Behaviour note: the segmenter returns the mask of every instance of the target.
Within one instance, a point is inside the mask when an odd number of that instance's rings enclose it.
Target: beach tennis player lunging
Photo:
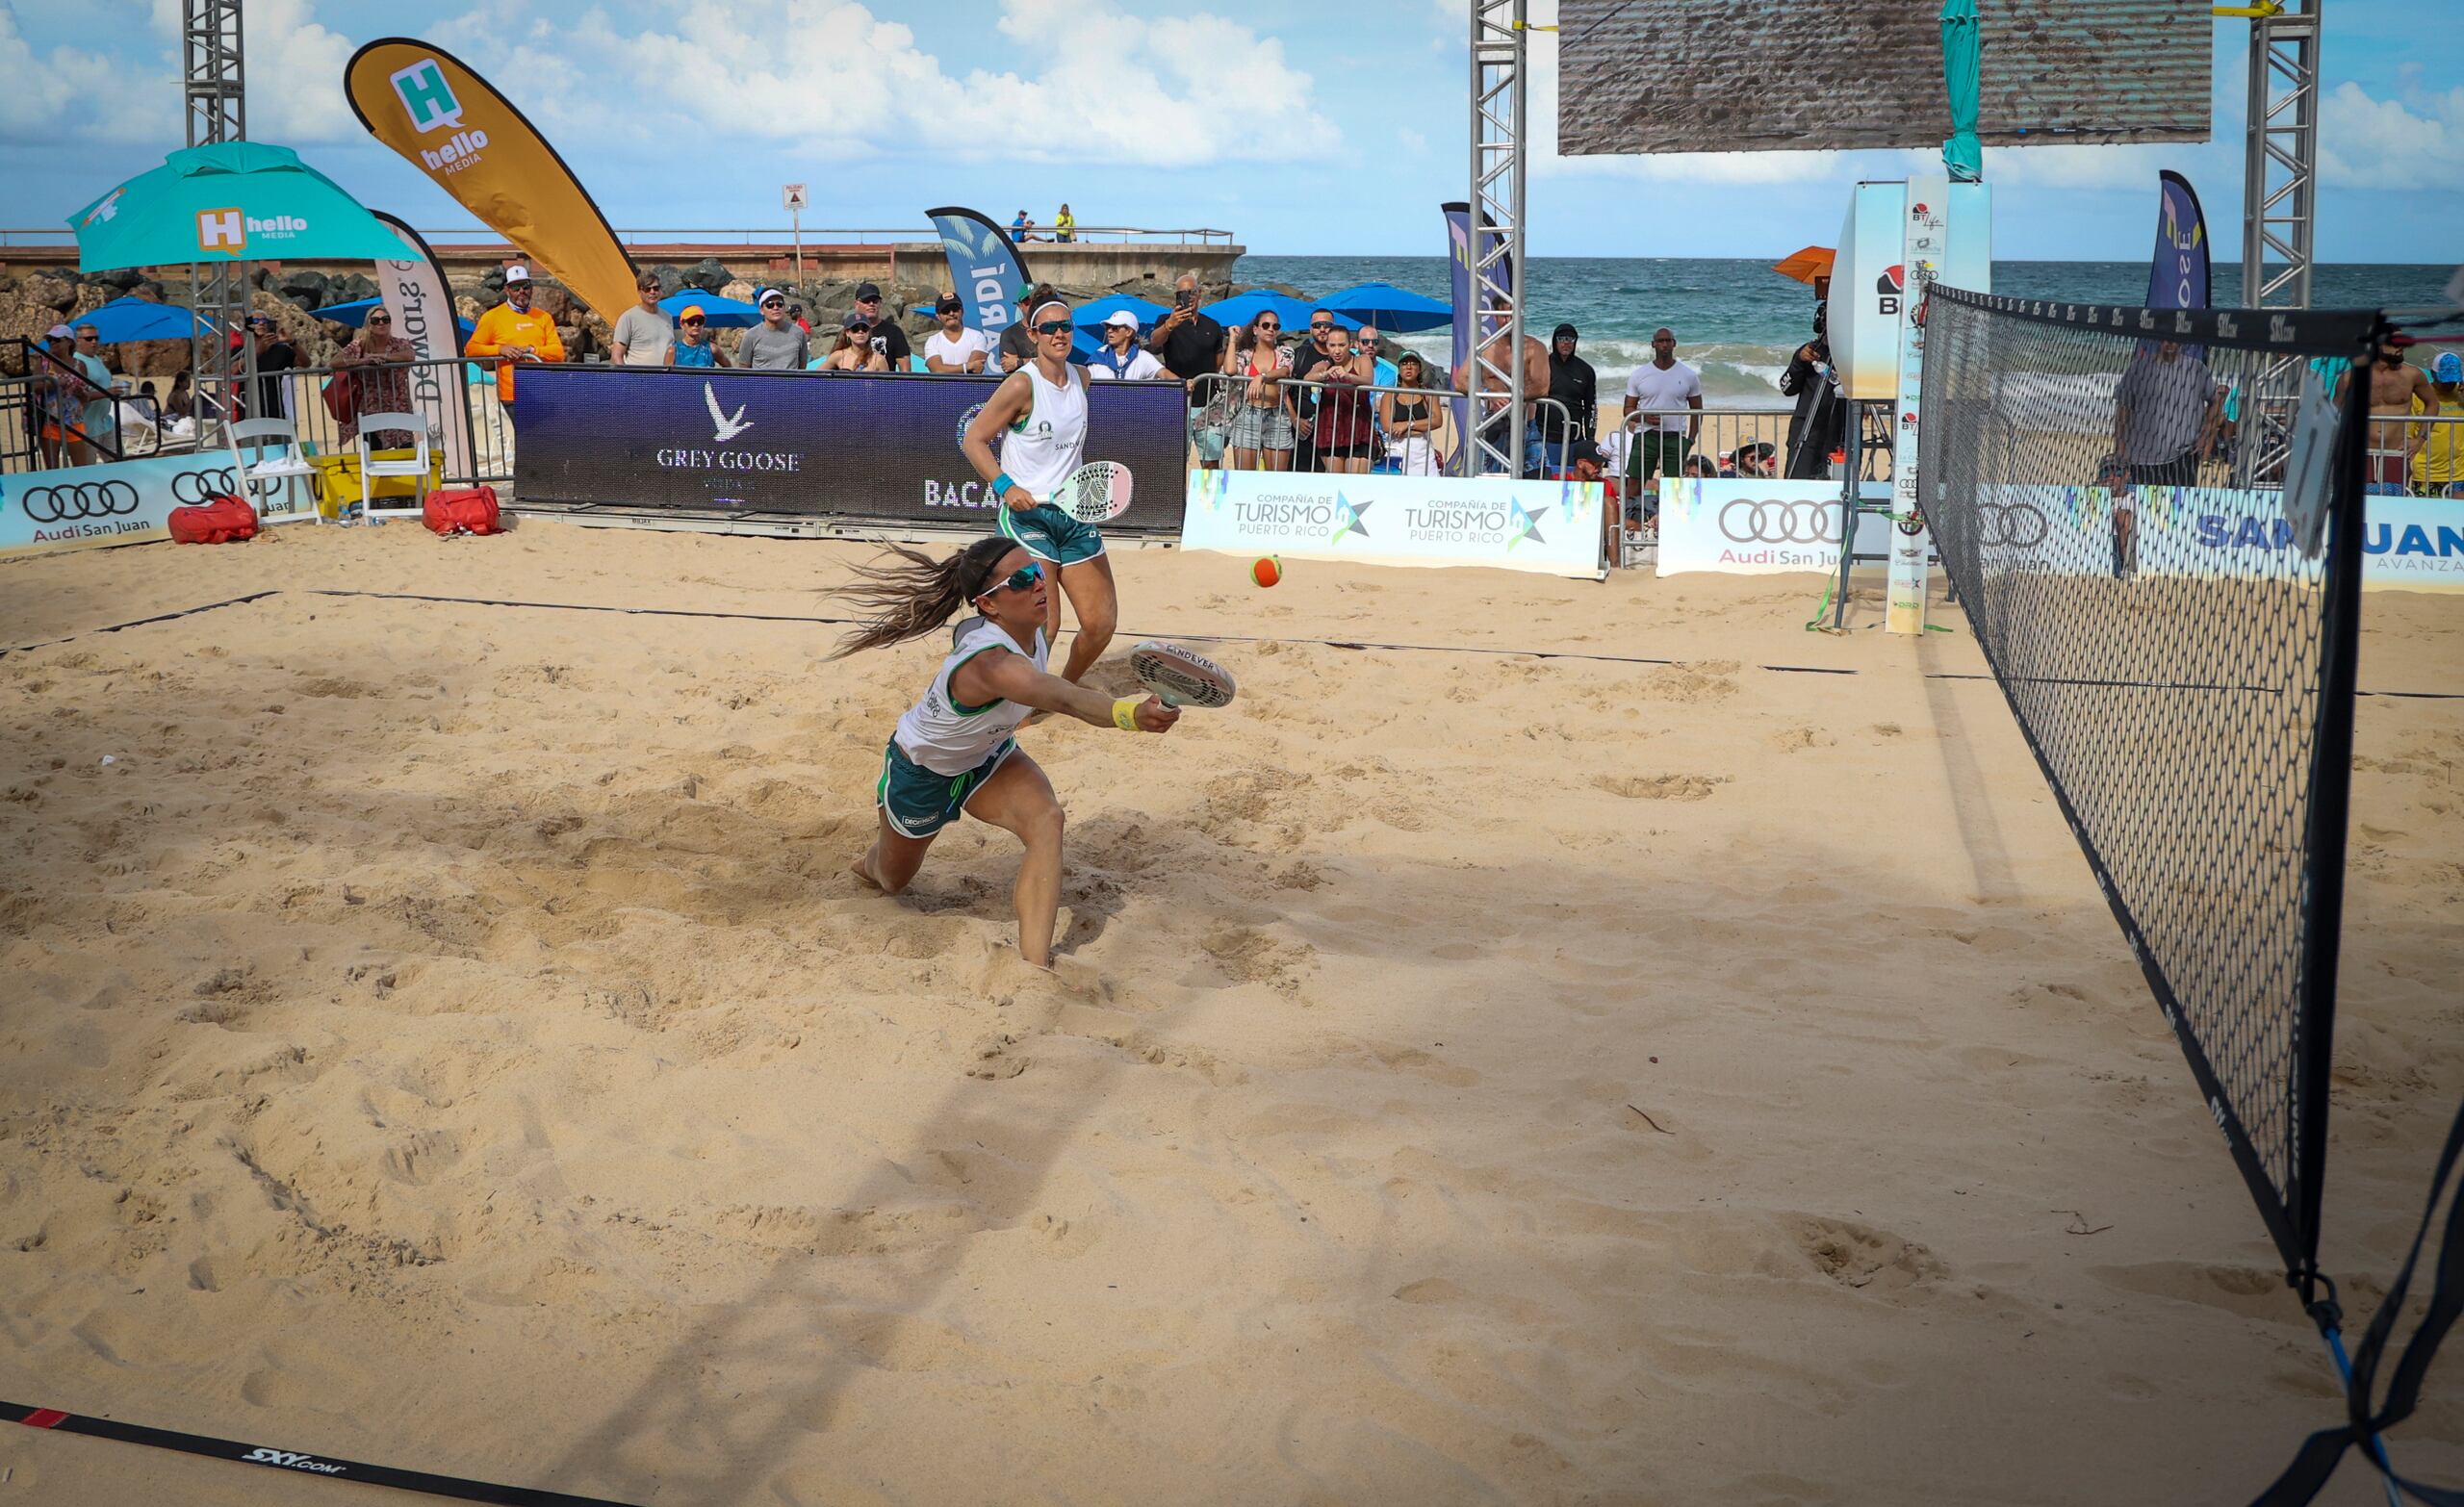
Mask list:
[[[964,813],[1014,833],[1026,846],[1014,892],[1021,954],[1031,965],[1049,967],[1061,876],[1064,813],[1044,771],[1014,742],[1014,729],[1034,710],[1064,713],[1096,727],[1155,733],[1168,731],[1182,713],[1154,695],[1114,699],[1048,674],[1047,614],[1051,599],[1045,565],[1007,537],[980,539],[944,561],[897,546],[893,563],[860,569],[860,580],[838,593],[870,612],[868,622],[843,639],[833,658],[933,633],[964,607],[976,611],[918,701],[900,717],[886,752],[877,796],[881,823],[876,841],[851,871],[884,893],[896,895],[913,879],[937,832]]]
[[[1000,500],[999,531],[1055,575],[1076,616],[1078,630],[1060,678],[1076,683],[1103,652],[1116,626],[1117,606],[1115,581],[1100,529],[1055,505],[1055,492],[1085,461],[1088,373],[1067,361],[1075,332],[1067,306],[1058,299],[1046,299],[1028,312],[1036,357],[1007,376],[969,424],[962,442],[962,453]],[[1060,626],[1060,596],[1049,596],[1045,632],[1056,637]]]

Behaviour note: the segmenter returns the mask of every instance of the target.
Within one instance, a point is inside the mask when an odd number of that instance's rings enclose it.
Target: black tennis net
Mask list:
[[[1960,604],[2188,1060],[2293,1276],[2307,1291],[2315,1270],[2349,760],[2362,540],[2363,417],[2375,313],[2304,311],[2160,311],[1995,298],[1937,287],[1928,304],[1919,469],[1923,509]]]

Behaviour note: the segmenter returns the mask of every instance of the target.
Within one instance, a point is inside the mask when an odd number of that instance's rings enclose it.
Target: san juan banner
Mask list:
[[[362,124],[611,324],[636,300],[633,268],[603,216],[557,153],[511,103],[451,54],[417,39],[390,38],[371,42],[354,54],[346,67],[346,94]]]
[[[374,216],[404,243],[400,257],[377,261],[374,273],[397,334],[416,345],[422,365],[414,366],[410,379],[419,412],[443,416],[444,474],[471,476],[474,448],[468,404],[468,385],[458,365],[448,364],[460,354],[457,318],[449,283],[431,249],[412,227],[393,217],[376,211]]]
[[[1188,473],[1188,498],[1180,541],[1185,549],[1216,550],[1241,556],[1275,554],[1405,566],[1481,566],[1592,579],[1601,578],[1603,487],[1597,482],[1520,480],[1502,476],[1469,477],[1197,470]]]
[[[946,207],[926,211],[929,218],[940,236],[950,271],[952,289],[963,303],[966,325],[996,343],[1004,327],[1014,320],[1014,307],[1030,282],[1025,260],[1007,231],[978,212],[961,207]]]
[[[2210,307],[2210,251],[2202,211],[2194,188],[2183,175],[2168,170],[2160,172],[2160,217],[2145,307],[2156,309],[2205,309]]]

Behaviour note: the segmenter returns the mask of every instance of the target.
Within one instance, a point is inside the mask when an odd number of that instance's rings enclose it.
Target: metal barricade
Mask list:
[[[1464,395],[1447,389],[1276,377],[1270,402],[1252,397],[1253,379],[1245,375],[1212,373],[1189,381],[1192,446],[1200,468],[1463,476],[1472,458],[1463,434]],[[1527,426],[1525,475],[1540,475],[1563,468],[1574,426],[1564,403],[1545,397],[1527,400],[1533,417]]]
[[[371,385],[392,379],[372,374],[398,372],[407,403],[389,397],[361,405],[371,411],[390,409],[419,414],[427,420],[431,444],[437,448],[445,485],[509,484],[513,477],[514,435],[509,409],[499,399],[495,359],[464,357],[418,360],[376,368],[295,368],[260,376],[282,396],[283,412],[266,416],[289,419],[305,452],[320,455],[347,454],[354,449],[354,428],[335,421],[322,398],[325,382],[339,371],[366,373]]]

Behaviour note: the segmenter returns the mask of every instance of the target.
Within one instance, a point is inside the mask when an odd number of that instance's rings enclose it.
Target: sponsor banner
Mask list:
[[[346,64],[345,94],[363,126],[612,324],[636,300],[633,268],[600,210],[559,156],[517,108],[459,60],[441,49],[412,38],[385,38],[361,47]]]
[[[1842,507],[1839,482],[1824,480],[1716,479],[1662,479],[1656,575],[1705,572],[1756,575],[1809,571],[1834,573],[1838,567]],[[1890,519],[1876,513],[1858,515],[1857,553],[1878,559],[1888,556],[1892,535]],[[1889,498],[1888,483],[1877,480],[1861,483],[1861,497],[1880,504]]]
[[[1190,473],[1182,544],[1186,547],[1243,555],[1270,554],[1420,566],[1474,565],[1599,578],[1604,491],[1600,483],[1340,473],[1202,471]]]
[[[1025,260],[1005,229],[978,212],[959,207],[945,207],[926,212],[940,236],[952,279],[952,289],[964,304],[965,324],[997,344],[1003,329],[1016,318],[1014,310],[1030,281]]]
[[[2292,568],[2282,556],[2301,552],[2296,524],[2286,516],[2282,492],[2221,488],[2142,487],[2124,490],[2118,501],[2135,511],[2135,568],[2141,576],[2279,578]],[[2031,560],[2098,563],[2110,557],[2118,498],[2109,488],[2010,486],[1980,489],[1981,546],[1989,567],[1997,564],[1995,549],[2004,548]],[[2366,498],[2363,580],[2371,588],[2464,591],[2464,511],[2442,499],[2372,495]]]
[[[168,539],[167,519],[170,509],[238,493],[239,482],[228,450],[0,475],[0,556]],[[281,498],[283,484],[278,480],[254,483],[254,501],[261,511]]]
[[[2169,169],[2160,172],[2160,217],[2146,302],[2147,308],[2163,310],[2200,310],[2210,307],[2210,252],[2201,207],[2193,187],[2185,177]]]
[[[998,376],[688,370],[541,364],[525,368],[514,403],[517,493],[524,500],[829,516],[991,528],[998,504],[959,450],[962,434],[1002,379]],[[1086,457],[1127,464],[1137,483],[1133,507],[1105,527],[1109,533],[1179,533],[1187,452],[1185,390],[1174,382],[1091,382]]]
[[[1904,183],[1861,183],[1854,189],[1848,216],[1840,233],[1827,315],[1829,337],[1843,396],[1858,399],[1888,399],[1896,396],[1900,354],[1900,327],[1905,293],[1901,219],[1905,197]]]
[[[1475,268],[1476,257],[1495,252],[1499,234],[1485,227],[1476,253],[1473,243],[1471,205],[1461,200],[1443,204],[1442,211],[1449,237],[1450,266],[1450,293],[1453,315],[1450,338],[1450,372],[1467,370],[1473,359],[1475,329],[1484,338],[1493,331],[1477,316]],[[1450,399],[1456,433],[1467,436],[1473,431],[1469,398]],[[1501,266],[1504,282],[1514,287],[1515,269],[1509,261]]]
[[[1928,581],[1926,539],[1918,494],[1919,431],[1925,338],[1925,299],[1935,282],[1943,274],[1949,240],[1949,184],[1945,175],[1930,174],[1912,178],[1905,187],[1902,259],[1907,291],[1902,302],[1902,331],[1891,498],[1893,526],[1887,590],[1886,626],[1894,633],[1922,633]]]
[[[448,280],[423,237],[401,220],[380,212],[374,217],[404,243],[404,256],[375,263],[375,277],[398,336],[415,345],[422,364],[412,367],[409,379],[416,411],[440,416],[445,476],[474,475],[474,447],[469,411],[469,384],[462,380],[463,368],[450,364],[460,353],[457,316]]]

